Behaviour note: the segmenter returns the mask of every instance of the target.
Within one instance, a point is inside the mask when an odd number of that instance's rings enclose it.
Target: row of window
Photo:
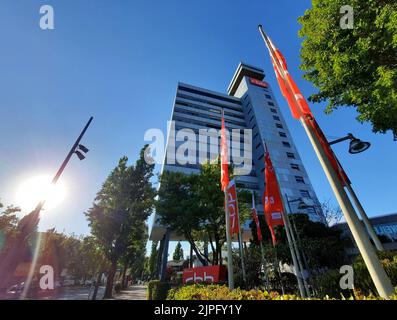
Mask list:
[[[221,96],[214,94],[197,90],[191,88],[185,87],[180,85],[178,89],[181,90],[191,93],[199,95],[204,96],[215,99],[227,102],[236,104],[240,104],[241,103],[237,100],[236,100],[222,96]]]
[[[221,109],[214,109],[213,106],[204,106],[196,104],[190,103],[189,104],[185,102],[181,101],[177,99],[175,103],[176,107],[180,106],[183,110],[183,107],[188,107],[205,111],[221,115]],[[226,108],[223,108],[224,111],[224,115],[226,115],[243,120],[245,120],[244,115],[241,111],[237,112],[233,109],[234,112],[229,112],[228,110],[230,109]],[[188,98],[183,98],[186,99]]]

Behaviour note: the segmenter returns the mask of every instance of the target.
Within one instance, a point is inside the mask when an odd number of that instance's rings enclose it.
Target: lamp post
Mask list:
[[[45,203],[46,199],[41,199],[34,210],[20,220],[17,227],[19,232],[17,237],[13,242],[12,246],[8,249],[7,253],[0,263],[0,273],[2,276],[0,280],[0,290],[6,288],[13,272],[20,262],[20,254],[24,247],[25,246],[27,237],[33,233],[40,220],[40,213]],[[52,185],[56,184],[73,154],[76,154],[81,161],[85,158],[84,154],[90,150],[79,143],[81,140],[93,119],[91,116],[90,118],[72,147],[52,180]],[[25,297],[27,293],[35,270],[35,266],[37,261],[34,257],[25,284],[24,289],[22,293],[21,298]],[[39,243],[37,242],[34,254],[35,257],[38,253]]]
[[[346,188],[350,194],[352,198],[355,205],[359,211],[367,231],[372,239],[375,245],[376,249],[380,251],[384,251],[384,248],[375,231],[362,205],[352,187],[349,181],[346,184]],[[329,142],[329,146],[335,144],[348,140],[350,140],[349,148],[348,153],[355,154],[360,153],[365,151],[372,145],[368,142],[363,141],[354,137],[350,132],[344,137],[340,138],[333,141]]]

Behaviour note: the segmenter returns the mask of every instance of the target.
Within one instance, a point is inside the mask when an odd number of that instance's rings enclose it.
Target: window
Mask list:
[[[273,102],[268,102],[268,105],[271,106],[275,106]]]
[[[311,198],[309,192],[310,191],[304,190],[300,190],[300,195],[305,198]]]
[[[278,123],[276,123],[276,127],[282,129],[283,129],[283,128],[282,124]]]
[[[265,93],[265,97],[269,99],[273,99],[272,98],[270,95],[266,94]]]
[[[299,165],[295,164],[290,164],[290,166],[292,169],[300,171]]]
[[[291,147],[290,143],[285,141],[282,141],[283,146],[286,147]]]
[[[277,121],[281,121],[279,117],[277,116],[273,116],[273,119]]]
[[[250,124],[253,119],[254,117],[253,114],[249,120],[249,122]]]
[[[261,143],[259,143],[256,145],[256,149],[258,149],[261,145]]]
[[[282,137],[287,137],[286,133],[282,132],[279,132],[279,136]]]
[[[314,207],[307,207],[306,209],[307,213],[312,214],[316,214],[316,211]]]
[[[258,137],[259,133],[257,133],[253,136],[253,140],[254,140]]]
[[[273,108],[270,108],[270,111],[273,113],[277,113],[277,110]]]
[[[263,153],[259,158],[258,156],[258,160],[259,160],[263,159],[264,155]]]
[[[299,176],[295,176],[295,179],[297,183],[301,183],[304,184],[305,183],[303,177]]]
[[[289,152],[286,153],[288,158],[295,159],[295,157],[293,153]]]

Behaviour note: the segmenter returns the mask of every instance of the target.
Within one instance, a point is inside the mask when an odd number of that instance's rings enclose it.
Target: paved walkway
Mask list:
[[[114,294],[114,300],[146,300],[147,288],[146,286],[142,285],[134,285],[125,290],[120,291],[118,294]]]

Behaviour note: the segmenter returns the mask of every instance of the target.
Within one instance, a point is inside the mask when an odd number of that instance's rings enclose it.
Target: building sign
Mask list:
[[[202,267],[198,267],[186,269],[183,270],[182,281],[183,279],[183,284],[207,282],[210,283],[217,283],[221,282],[226,281],[226,266],[204,266]]]
[[[252,78],[250,78],[250,83],[263,88],[268,88],[268,83]]]

